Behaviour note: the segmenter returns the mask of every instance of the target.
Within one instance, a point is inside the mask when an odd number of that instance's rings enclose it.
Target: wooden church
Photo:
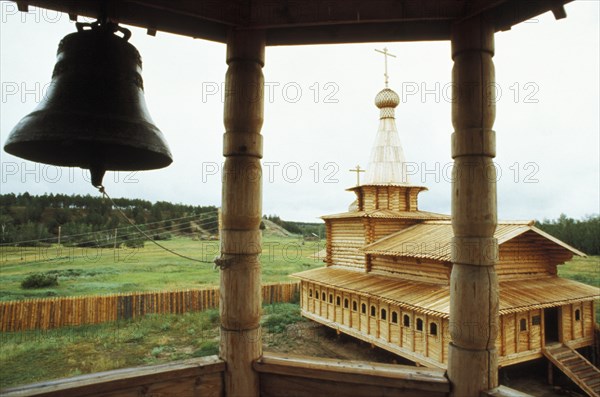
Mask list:
[[[399,96],[386,86],[376,95],[375,104],[380,110],[379,127],[364,180],[349,190],[357,196],[347,212],[322,217],[326,225],[326,266],[295,274],[301,281],[301,303],[303,316],[397,354],[423,366],[447,368],[450,336],[458,333],[479,336],[486,331],[486,325],[470,324],[454,324],[449,321],[450,303],[451,247],[454,234],[449,215],[420,211],[417,195],[428,188],[410,184],[407,176],[404,156],[395,123],[395,109],[399,103]],[[546,346],[558,346],[576,349],[593,344],[595,319],[594,300],[600,297],[598,289],[578,282],[558,277],[556,267],[583,253],[535,227],[532,222],[515,222],[499,222],[494,236],[498,245],[489,245],[489,255],[495,257],[500,293],[498,335],[495,342],[499,366],[505,366],[542,357]]]

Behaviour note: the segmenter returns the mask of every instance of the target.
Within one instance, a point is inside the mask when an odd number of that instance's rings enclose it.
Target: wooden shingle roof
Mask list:
[[[451,262],[451,240],[454,234],[450,221],[425,221],[383,238],[364,247],[363,251],[368,254],[422,258]],[[499,245],[516,237],[528,233],[530,238],[535,239],[540,250],[553,251],[567,251],[571,254],[585,256],[585,254],[537,228],[533,226],[533,222],[513,222],[499,222],[494,236],[498,241]]]
[[[355,218],[371,218],[394,219],[423,220],[450,220],[450,215],[442,214],[424,211],[394,211],[386,209],[375,209],[377,210],[359,211],[353,211],[329,215],[320,217],[325,220],[330,219]]]
[[[325,267],[294,274],[293,277],[343,291],[377,299],[393,304],[405,309],[414,310],[420,313],[434,315],[444,318],[449,318],[450,298],[449,286],[418,282],[392,277],[387,277],[336,267]],[[559,306],[570,303],[593,300],[600,298],[600,289],[575,281],[553,276],[541,278],[500,282],[500,315],[542,308]]]

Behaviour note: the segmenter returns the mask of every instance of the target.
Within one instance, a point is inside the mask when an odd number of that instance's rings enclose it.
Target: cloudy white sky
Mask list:
[[[267,84],[264,128],[264,212],[291,220],[314,221],[321,215],[345,211],[354,196],[344,190],[355,183],[355,174],[347,171],[358,164],[366,168],[378,124],[378,110],[372,101],[383,85],[383,58],[373,49],[386,47],[398,57],[389,62],[390,85],[403,99],[396,112],[397,124],[407,160],[414,164],[411,182],[428,186],[430,191],[421,194],[420,207],[425,210],[449,213],[450,209],[450,73],[452,65],[448,42],[268,47],[264,72]],[[499,94],[496,120],[499,216],[504,219],[532,219],[555,218],[562,213],[578,218],[599,211],[599,26],[600,2],[580,0],[566,5],[568,18],[556,21],[550,13],[496,35],[496,76]],[[197,205],[219,205],[222,132],[222,84],[226,70],[225,45],[158,32],[156,37],[147,36],[142,29],[133,28],[131,41],[142,54],[147,106],[154,120],[167,138],[175,161],[166,169],[135,173],[107,173],[104,183],[111,196],[187,203]],[[76,29],[66,15],[33,8],[28,14],[18,13],[13,2],[0,1],[0,78],[2,86],[0,109],[0,140],[3,144],[13,126],[36,106],[49,82],[59,40]],[[31,163],[1,152],[1,192],[98,194],[78,169],[68,169]]]

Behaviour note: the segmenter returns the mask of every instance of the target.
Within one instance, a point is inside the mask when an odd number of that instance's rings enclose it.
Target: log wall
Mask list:
[[[545,327],[546,320],[543,308],[508,314],[500,316],[500,332],[496,341],[496,346],[500,357],[499,361],[501,366],[505,366],[543,357],[542,350],[546,344]],[[588,346],[593,344],[594,321],[593,302],[589,301],[565,305],[558,307],[558,341],[574,348]],[[579,309],[579,315],[576,314]]]
[[[516,313],[508,314],[500,316],[500,331],[496,340],[496,347],[499,353],[500,359],[500,364],[504,366],[515,363],[533,359],[541,356],[543,344],[543,315],[542,310],[538,309]]]
[[[448,348],[447,350],[449,324],[447,319],[414,311],[365,295],[343,291],[317,284],[302,281],[302,290],[307,292],[307,299],[302,299],[302,305],[303,315],[340,331],[359,338],[427,366],[443,368],[448,359]]]
[[[448,264],[431,260],[406,257],[371,255],[369,261],[372,272],[381,274],[392,273],[396,276],[406,279],[418,281],[423,281],[441,284],[449,284],[451,268]]]
[[[450,330],[466,334],[481,332],[477,326],[468,325],[458,329],[455,324],[452,328],[448,319],[400,307],[378,298],[305,281],[301,281],[302,289],[306,299],[302,298],[302,313],[306,317],[426,366],[444,368],[448,362]],[[506,366],[542,357],[542,350],[545,344],[544,327],[545,320],[543,308],[501,315],[500,328],[495,341],[495,345],[499,355],[499,365]],[[584,302],[559,307],[559,335],[560,341],[575,348],[591,345],[593,341],[594,323],[594,311],[592,302]],[[577,310],[579,310],[579,320],[575,320]]]
[[[362,218],[351,219],[329,220],[331,232],[328,236],[328,264],[364,269],[365,265],[365,256],[360,250],[365,244],[365,232]]]
[[[370,243],[397,232],[406,228],[416,223],[415,221],[402,220],[394,219],[372,219],[373,227],[373,240],[368,242]]]
[[[499,251],[499,259],[496,265],[496,271],[500,281],[530,278],[540,276],[557,275],[556,264],[552,264],[546,252],[533,244],[518,238],[506,242],[501,245]]]
[[[418,195],[422,188],[414,186],[413,187],[399,186],[383,186],[363,185],[356,191],[359,202],[359,210],[364,211],[368,211],[380,209],[387,209],[397,211],[414,211],[418,210]]]
[[[574,348],[578,348],[584,346],[593,344],[594,328],[595,321],[594,318],[594,305],[592,301],[580,302],[567,305],[561,307],[559,317],[560,330],[559,334],[562,342]]]

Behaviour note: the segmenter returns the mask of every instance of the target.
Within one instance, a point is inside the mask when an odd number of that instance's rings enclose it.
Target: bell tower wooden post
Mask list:
[[[232,30],[228,37],[226,59],[228,65],[225,87],[224,120],[225,130],[223,146],[223,153],[226,158],[223,171],[222,190],[222,209],[221,258],[216,262],[221,266],[220,287],[220,316],[221,320],[220,357],[226,361],[225,396],[259,396],[259,379],[251,364],[262,355],[262,347],[260,323],[261,305],[261,285],[259,255],[261,251],[261,233],[259,229],[262,213],[262,173],[260,161],[262,157],[262,137],[260,133],[263,122],[263,96],[264,78],[262,72],[265,53],[265,35],[263,30]]]
[[[498,361],[495,343],[498,330],[498,284],[495,266],[498,251],[497,240],[493,237],[497,224],[496,173],[492,160],[495,156],[495,133],[492,129],[495,117],[495,74],[492,58],[494,54],[494,27],[481,16],[476,16],[458,23],[452,28],[451,47],[454,64],[452,73],[453,85],[452,120],[454,131],[452,135],[452,155],[454,162],[452,189],[452,222],[454,234],[452,245],[452,268],[450,288],[450,325],[451,341],[449,349],[448,376],[452,384],[452,396],[475,397],[483,390],[487,390],[498,386]]]

